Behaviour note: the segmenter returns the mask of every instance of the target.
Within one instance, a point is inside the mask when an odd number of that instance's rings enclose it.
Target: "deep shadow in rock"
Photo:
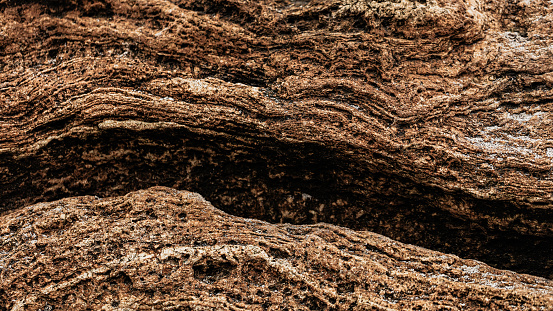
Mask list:
[[[90,194],[103,197],[123,194],[156,185],[160,185],[199,192],[217,207],[231,214],[279,223],[307,224],[325,222],[360,230],[374,231],[401,241],[469,258],[479,259],[496,267],[548,277],[552,277],[553,255],[553,236],[546,231],[540,232],[529,224],[553,219],[552,210],[527,209],[510,202],[478,200],[461,193],[450,193],[438,188],[418,184],[403,176],[398,176],[376,168],[369,168],[356,161],[355,156],[325,145],[313,143],[285,143],[272,139],[239,139],[231,135],[204,135],[188,129],[133,131],[125,128],[106,131],[99,131],[80,137],[69,137],[52,141],[32,156],[24,158],[11,157],[5,152],[1,163],[10,173],[1,177],[2,209],[6,210],[41,201],[49,201],[65,197]],[[469,211],[461,214],[455,209],[462,205]],[[208,275],[208,269],[199,267],[196,272]]]

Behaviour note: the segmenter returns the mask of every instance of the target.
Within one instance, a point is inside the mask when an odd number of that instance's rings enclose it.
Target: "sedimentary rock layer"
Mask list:
[[[349,1],[272,1],[220,0],[214,1],[114,0],[16,1],[0,0],[0,204],[4,211],[41,201],[86,194],[108,196],[157,185],[202,192],[215,206],[234,214],[278,222],[313,223],[322,221],[382,233],[399,240],[482,260],[499,267],[551,277],[553,273],[553,175],[552,89],[553,81],[553,3],[549,1]]]
[[[0,305],[6,310],[287,310],[548,310],[553,304],[553,281],[492,268],[483,263],[400,243],[375,233],[356,231],[325,224],[305,225],[273,224],[229,215],[215,208],[198,194],[164,187],[156,187],[117,197],[100,199],[92,196],[75,197],[29,206],[0,217]]]

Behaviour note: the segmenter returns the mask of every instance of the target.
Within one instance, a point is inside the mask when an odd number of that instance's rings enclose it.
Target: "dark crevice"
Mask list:
[[[391,173],[384,168],[364,166],[342,149],[315,143],[285,143],[276,139],[246,138],[238,135],[224,136],[205,136],[189,130],[154,130],[138,132],[120,129],[54,140],[31,157],[21,158],[5,153],[0,156],[1,169],[9,169],[0,178],[1,207],[4,211],[41,201],[50,201],[65,197],[82,195],[115,196],[157,185],[199,192],[215,206],[233,215],[255,218],[275,223],[309,224],[323,222],[380,233],[401,241],[464,257],[477,259],[498,267],[553,278],[553,238],[549,232],[533,232],[532,222],[553,219],[553,212],[547,209],[528,208],[512,202],[479,200],[462,193],[450,193],[438,188],[422,185],[408,178]],[[461,214],[456,210],[456,206],[469,206],[470,212]]]

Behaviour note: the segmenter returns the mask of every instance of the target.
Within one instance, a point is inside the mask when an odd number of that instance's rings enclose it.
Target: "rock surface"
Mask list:
[[[122,196],[102,199],[92,196],[74,197],[22,208],[0,218],[0,305],[5,310],[294,310],[550,310],[553,305],[553,281],[492,268],[483,263],[400,243],[380,235],[326,224],[305,225],[273,224],[229,215],[215,208],[198,194],[164,187],[155,187]]]
[[[484,261],[497,267],[553,278],[553,130],[553,5],[552,1],[462,0],[395,1],[335,0],[325,1],[249,0],[102,0],[22,1],[0,0],[0,204],[3,212],[37,202],[81,195],[112,196],[157,185],[202,192],[216,207],[233,214],[277,222],[311,223],[326,222],[381,233],[398,240]]]

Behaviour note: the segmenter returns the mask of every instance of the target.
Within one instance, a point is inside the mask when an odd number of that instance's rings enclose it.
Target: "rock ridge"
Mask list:
[[[162,187],[155,187],[118,197],[102,198],[91,196],[76,197],[24,207],[0,217],[0,309],[8,310],[321,310],[549,310],[553,303],[553,282],[546,279],[492,268],[481,262],[461,258],[398,242],[372,232],[352,230],[327,224],[302,225],[274,224],[229,215],[215,208],[199,194]]]

